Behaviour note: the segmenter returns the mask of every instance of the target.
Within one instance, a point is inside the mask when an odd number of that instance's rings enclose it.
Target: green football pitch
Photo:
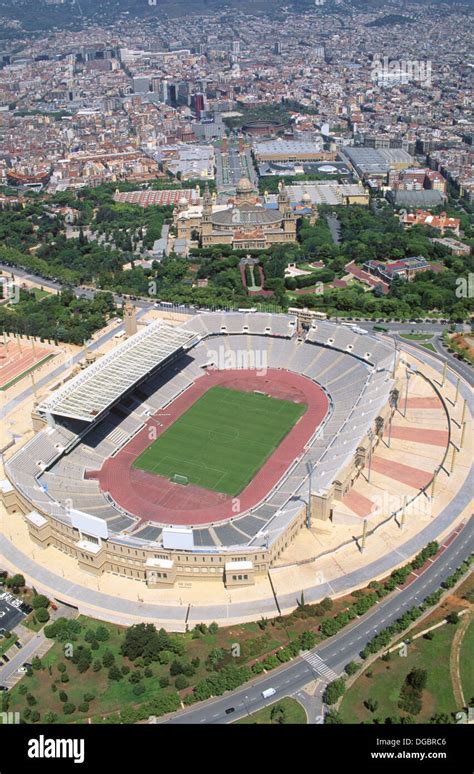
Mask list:
[[[273,398],[262,394],[245,392],[217,386],[210,389],[134,461],[132,466],[171,479],[176,476],[186,477],[189,483],[234,496],[242,491],[306,410],[306,405]]]

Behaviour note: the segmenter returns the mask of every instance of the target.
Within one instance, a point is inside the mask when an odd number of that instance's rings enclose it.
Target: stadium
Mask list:
[[[147,325],[46,397],[35,409],[36,435],[4,463],[8,481],[3,483],[3,500],[11,512],[18,510],[24,515],[32,541],[43,547],[53,546],[77,560],[81,568],[92,574],[113,573],[146,583],[151,588],[171,587],[179,581],[222,579],[226,586],[251,585],[281,555],[299,531],[316,519],[330,522],[336,518],[337,503],[350,490],[366,454],[367,442],[380,417],[388,414],[397,354],[393,344],[354,326],[338,325],[308,314],[270,314],[255,312],[200,312],[175,327],[159,319]]]

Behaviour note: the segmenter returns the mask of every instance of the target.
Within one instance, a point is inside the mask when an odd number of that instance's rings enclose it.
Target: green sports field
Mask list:
[[[133,462],[134,467],[172,479],[175,475],[186,476],[189,483],[234,496],[242,491],[306,410],[306,405],[277,399],[263,395],[216,386],[210,389]]]

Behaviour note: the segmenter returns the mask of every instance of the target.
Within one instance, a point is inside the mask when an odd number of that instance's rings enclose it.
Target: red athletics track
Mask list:
[[[307,377],[269,368],[265,375],[253,371],[233,370],[209,371],[173,402],[147,422],[141,431],[113,457],[106,460],[100,471],[89,472],[86,478],[97,478],[103,492],[108,492],[121,507],[144,521],[152,521],[164,524],[195,525],[224,521],[257,505],[280,479],[289,466],[302,452],[304,447],[326,415],[328,408],[328,400],[323,390]],[[260,391],[277,398],[306,403],[309,408],[254,477],[249,485],[241,492],[236,513],[236,500],[227,495],[197,486],[176,484],[161,476],[133,468],[131,463],[151,444],[149,431],[152,426],[158,437],[215,384],[244,391]]]
[[[34,352],[30,342],[20,341],[20,346],[17,341],[9,340],[6,345],[0,341],[0,390],[12,381],[31,368],[37,365],[49,355],[54,353],[54,349],[41,346],[35,346]]]

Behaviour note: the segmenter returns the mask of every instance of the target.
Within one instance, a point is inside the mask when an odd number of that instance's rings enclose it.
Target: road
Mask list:
[[[452,355],[442,346],[441,337],[435,335],[431,341],[437,352],[431,352],[424,347],[420,343],[415,340],[407,340],[395,334],[395,338],[402,344],[406,350],[415,349],[417,354],[424,355],[423,359],[427,362],[436,360],[437,362],[447,360],[449,366],[454,372],[459,373],[472,387],[474,384],[474,368],[467,363],[459,360]]]
[[[340,236],[341,226],[337,216],[331,215],[327,215],[326,218],[333,240],[336,245],[339,245],[341,242]]]
[[[364,320],[360,318],[349,320],[345,317],[340,319],[336,317],[331,319],[337,322],[347,321],[356,324],[362,323],[366,329],[376,333],[373,327],[381,324],[391,333],[411,333],[409,332],[440,334],[449,328],[450,322],[401,322],[395,321],[379,323],[373,320]],[[227,311],[222,307],[203,310],[176,304],[171,307],[151,299],[141,297],[132,299],[135,305],[141,309],[148,310],[152,308],[192,315],[198,314],[202,311]],[[25,270],[0,263],[0,270],[5,272],[54,290],[60,290],[63,284],[45,279]],[[87,288],[76,287],[75,291],[77,297],[92,298],[98,292],[103,292]],[[116,304],[120,305],[124,299],[122,295],[113,294]],[[457,325],[456,329],[460,331],[464,329],[469,330],[468,326]],[[454,358],[456,365],[461,362]]]
[[[350,661],[358,658],[360,652],[368,641],[398,618],[408,609],[419,604],[430,594],[438,589],[442,580],[452,573],[474,550],[474,516],[459,534],[427,569],[407,587],[395,592],[378,604],[374,609],[339,633],[311,651],[311,659],[316,665],[315,670],[303,657],[297,660],[224,696],[204,702],[174,715],[161,722],[167,724],[222,724],[232,722],[262,708],[284,696],[292,695],[316,677],[341,673],[345,665]],[[262,691],[273,687],[277,693],[268,699],[263,699]],[[233,706],[235,710],[230,716],[224,711]]]
[[[10,661],[0,669],[0,685],[6,685],[11,677],[18,675],[18,669],[26,662],[31,663],[32,659],[40,649],[47,644],[47,640],[41,630],[33,636],[28,642],[23,645],[22,649],[17,651],[14,655],[10,657]],[[52,645],[52,640],[48,642]]]
[[[26,642],[22,640],[22,648],[18,651],[14,646],[7,652],[10,660],[0,668],[0,685],[7,685],[11,688],[20,677],[18,669],[26,663],[31,663],[33,657],[37,656],[42,657],[49,649],[54,644],[54,640],[46,638],[42,631],[38,631]],[[67,607],[60,605],[55,611],[51,610],[51,622],[61,617],[76,617],[77,611],[73,608]],[[24,640],[19,634],[18,639]]]

